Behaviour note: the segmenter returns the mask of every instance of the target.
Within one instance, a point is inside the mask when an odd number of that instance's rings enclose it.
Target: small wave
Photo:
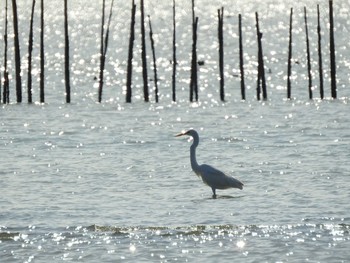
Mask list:
[[[212,141],[225,142],[230,142],[228,143],[235,142],[246,142],[247,140],[243,138],[233,137],[228,137],[222,136],[224,137],[212,138]]]
[[[205,224],[173,226],[124,226],[126,227],[93,224],[85,227],[81,226],[61,228],[52,227],[43,229],[37,228],[23,228],[17,233],[14,228],[7,232],[2,232],[0,242],[4,248],[0,253],[1,259],[5,261],[9,261],[15,258],[6,251],[15,251],[17,255],[23,255],[23,251],[17,248],[22,247],[32,248],[34,254],[52,261],[52,253],[51,258],[47,256],[47,251],[54,253],[58,258],[78,262],[84,255],[87,262],[98,262],[101,256],[108,261],[115,261],[116,257],[127,258],[135,262],[142,258],[149,262],[154,262],[156,258],[174,258],[185,259],[189,261],[214,261],[220,253],[220,262],[232,262],[233,253],[247,260],[240,261],[260,262],[261,256],[267,253],[274,256],[271,261],[280,261],[288,256],[292,256],[292,261],[299,262],[305,261],[305,257],[315,252],[314,248],[331,247],[332,253],[320,253],[323,249],[318,250],[317,256],[320,261],[325,262],[334,261],[334,254],[338,255],[336,262],[343,262],[349,257],[349,253],[344,250],[350,239],[350,224],[345,221],[339,224],[328,221],[321,223],[319,219],[317,223],[306,222],[298,224],[265,224],[239,225],[231,224],[209,225]]]
[[[16,232],[0,232],[0,241],[4,241],[15,240],[19,237],[20,237],[20,233]]]
[[[133,233],[138,233],[142,235],[172,236],[174,235],[191,236],[210,235],[219,233],[224,234],[240,236],[265,236],[266,234],[273,235],[278,235],[282,234],[288,236],[293,236],[296,232],[301,233],[313,232],[325,235],[350,236],[350,225],[345,223],[335,224],[320,223],[318,224],[307,223],[305,224],[268,225],[233,225],[229,224],[225,225],[202,225],[180,226],[169,227],[165,226],[138,226],[124,227],[102,226],[92,225],[85,228],[89,231],[98,232],[111,232],[116,235],[127,235]]]
[[[157,142],[152,141],[136,140],[127,140],[123,141],[123,144],[128,145],[133,145],[137,144],[136,145],[140,144],[144,145],[143,144],[149,145],[150,144],[154,144]]]

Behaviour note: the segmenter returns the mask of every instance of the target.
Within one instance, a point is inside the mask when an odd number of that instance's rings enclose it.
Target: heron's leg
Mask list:
[[[214,188],[212,188],[213,194],[213,199],[216,199],[216,189]]]

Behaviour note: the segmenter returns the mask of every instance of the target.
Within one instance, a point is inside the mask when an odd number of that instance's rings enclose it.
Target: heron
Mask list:
[[[185,135],[193,137],[193,142],[190,148],[190,157],[191,167],[197,176],[201,177],[204,183],[210,187],[211,187],[213,193],[213,197],[215,200],[217,196],[216,193],[216,189],[220,189],[237,188],[241,190],[243,189],[243,183],[233,177],[228,175],[221,171],[209,165],[205,164],[198,165],[196,158],[196,149],[199,144],[199,136],[196,130],[192,129],[175,135],[175,137],[185,136]]]

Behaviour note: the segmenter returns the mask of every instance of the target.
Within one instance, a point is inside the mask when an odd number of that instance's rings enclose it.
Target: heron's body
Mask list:
[[[216,189],[221,189],[236,188],[243,189],[243,183],[236,179],[211,166],[206,164],[198,165],[196,158],[196,149],[199,143],[199,137],[198,133],[194,130],[190,130],[175,136],[180,136],[187,135],[193,137],[193,142],[190,148],[190,157],[192,170],[199,176],[202,178],[203,182],[212,188],[213,193],[213,197],[216,198]]]

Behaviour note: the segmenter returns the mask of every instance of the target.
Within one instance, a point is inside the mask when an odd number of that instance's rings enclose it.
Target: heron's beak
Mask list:
[[[176,135],[175,136],[175,137],[179,137],[185,135],[184,133],[180,133]]]

